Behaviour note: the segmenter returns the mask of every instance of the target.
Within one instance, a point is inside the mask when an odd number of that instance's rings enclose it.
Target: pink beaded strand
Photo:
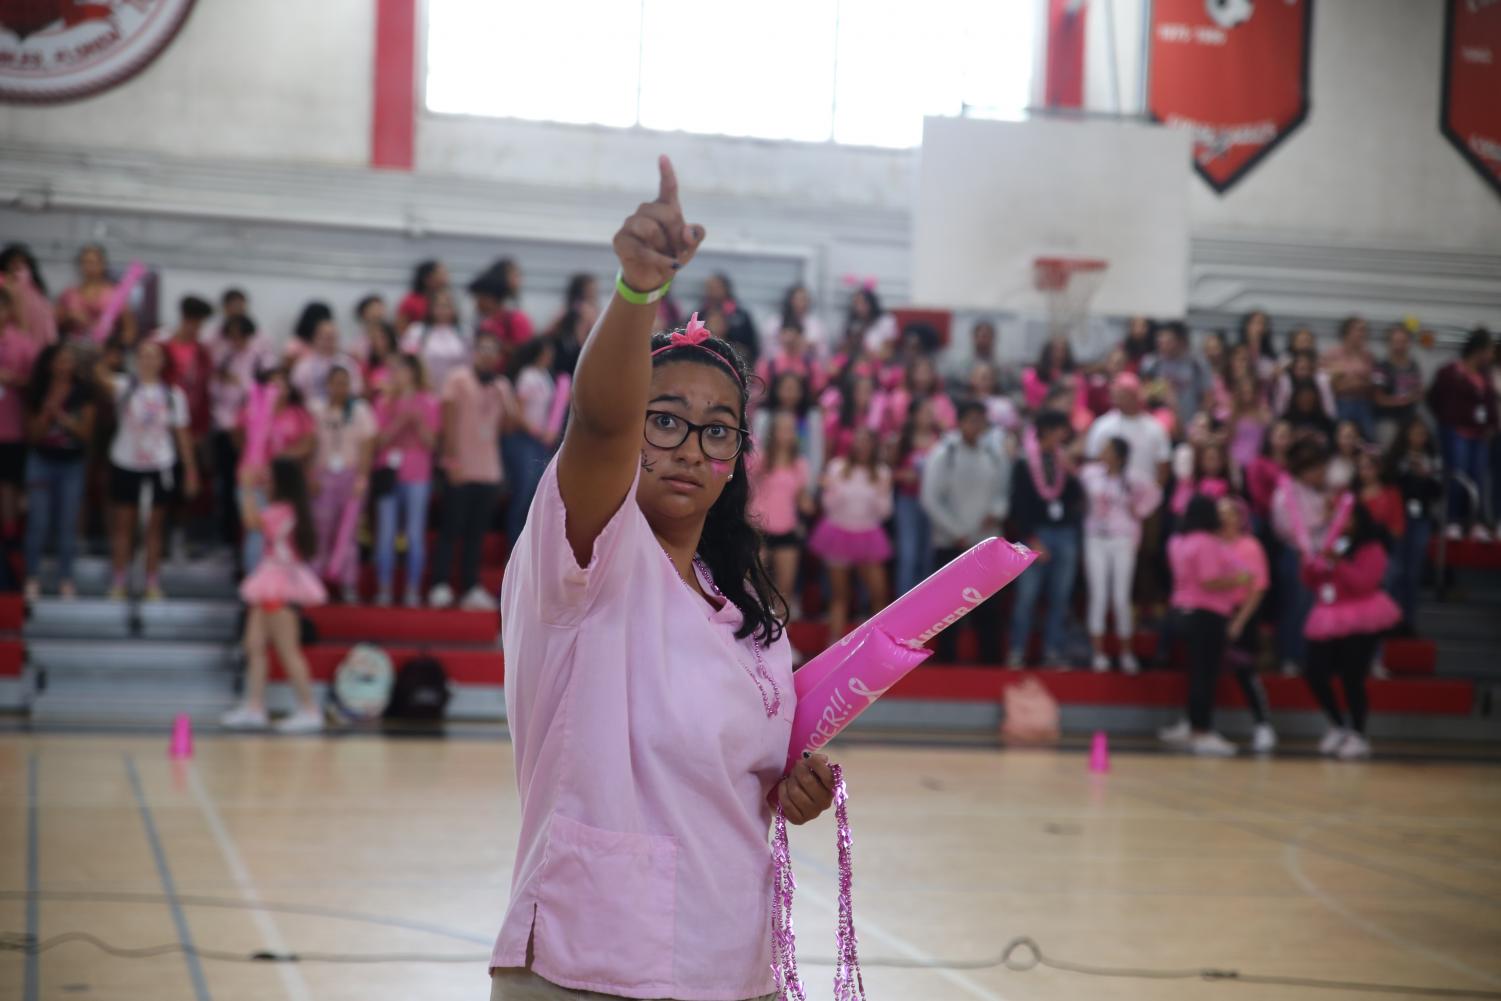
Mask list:
[[[837,957],[834,978],[834,1001],[866,1001],[858,955],[858,944],[853,919],[852,890],[852,841],[847,810],[848,794],[840,766],[833,765],[839,875],[839,915],[836,936]],[[792,871],[785,816],[779,804],[775,818],[773,848],[773,893],[772,926],[773,967],[779,1001],[807,1001],[798,971],[792,913],[796,883]]]

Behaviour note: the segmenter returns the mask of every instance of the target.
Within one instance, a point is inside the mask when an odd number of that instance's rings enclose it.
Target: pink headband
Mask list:
[[[671,332],[669,344],[650,353],[652,358],[664,352],[684,347],[692,347],[704,352],[712,357],[728,371],[743,388],[743,381],[739,373],[729,360],[703,343],[712,336],[707,326],[700,322],[695,311],[683,330]]]

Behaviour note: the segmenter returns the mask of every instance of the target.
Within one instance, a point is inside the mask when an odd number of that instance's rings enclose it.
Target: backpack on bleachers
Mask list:
[[[1003,693],[1003,720],[1001,728],[1001,740],[1008,746],[1045,746],[1057,743],[1060,737],[1060,724],[1058,703],[1044,685],[1035,677],[1029,676],[1020,682],[1006,687]]]
[[[410,660],[399,669],[385,714],[385,719],[410,720],[438,720],[442,718],[450,698],[449,681],[442,664],[432,657],[424,655]]]
[[[330,688],[332,706],[342,718],[350,722],[365,722],[380,719],[389,706],[394,687],[395,675],[390,657],[380,648],[368,643],[361,643],[354,646],[336,668]]]

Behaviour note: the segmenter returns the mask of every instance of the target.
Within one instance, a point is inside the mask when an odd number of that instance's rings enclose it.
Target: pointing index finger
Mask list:
[[[667,205],[678,207],[679,203],[678,182],[673,166],[668,156],[662,154],[659,158],[659,170],[660,176],[658,202]]]

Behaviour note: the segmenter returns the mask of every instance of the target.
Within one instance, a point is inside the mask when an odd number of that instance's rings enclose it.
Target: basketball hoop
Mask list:
[[[1078,257],[1037,257],[1033,263],[1034,287],[1042,294],[1046,303],[1050,336],[1072,336],[1078,329],[1087,315],[1090,303],[1101,285],[1109,263],[1102,259]]]

